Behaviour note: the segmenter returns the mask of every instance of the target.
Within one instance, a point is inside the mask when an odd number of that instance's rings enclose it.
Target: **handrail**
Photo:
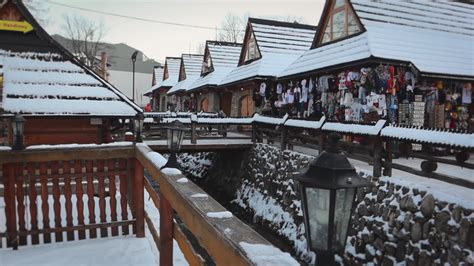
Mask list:
[[[137,145],[136,150],[136,157],[141,163],[160,187],[160,204],[165,205],[164,208],[160,208],[160,218],[166,218],[172,220],[173,211],[169,212],[170,217],[165,217],[166,213],[166,204],[170,204],[171,209],[176,211],[185,224],[196,237],[202,246],[206,249],[217,265],[249,265],[254,264],[246,254],[240,243],[244,242],[252,244],[272,245],[270,243],[248,226],[233,216],[226,218],[215,218],[209,217],[209,213],[220,213],[227,210],[211,197],[207,197],[193,198],[192,195],[201,194],[206,194],[203,190],[190,181],[183,183],[177,181],[184,177],[181,175],[164,175],[149,155],[154,153],[147,145]],[[169,234],[174,230],[168,230],[160,233],[160,240],[167,237],[161,234]],[[268,263],[276,265],[280,262],[275,258],[268,258],[275,261]],[[160,251],[160,256],[168,256]],[[160,224],[160,231],[163,229],[163,224]],[[169,248],[164,251],[169,253]]]

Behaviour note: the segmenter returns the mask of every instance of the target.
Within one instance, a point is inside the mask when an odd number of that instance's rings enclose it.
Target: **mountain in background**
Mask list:
[[[110,70],[132,72],[132,63],[130,57],[137,49],[123,43],[115,44],[105,43],[101,43],[101,47],[100,52],[106,52],[110,66],[107,68]],[[136,73],[145,73],[152,74],[153,72],[154,66],[161,66],[162,64],[154,60],[147,57],[140,51],[138,54],[136,63],[135,68]],[[72,42],[71,40],[60,35],[55,34],[52,37],[68,50],[73,53]],[[96,55],[100,58],[100,53]]]

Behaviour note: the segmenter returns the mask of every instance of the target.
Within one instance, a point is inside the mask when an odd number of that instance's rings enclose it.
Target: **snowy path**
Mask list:
[[[21,246],[16,252],[9,248],[5,248],[5,239],[3,239],[4,248],[0,248],[0,266],[7,265],[11,266],[20,265],[46,265],[50,266],[77,265],[157,265],[159,262],[159,253],[148,227],[145,223],[146,231],[146,238],[137,238],[134,236],[122,236],[102,238],[91,239],[54,243],[54,234],[51,235],[53,244],[42,244],[42,237],[40,236],[40,245],[35,245]],[[147,192],[145,190],[145,209],[148,213],[155,226],[159,233],[159,212],[154,205]],[[180,266],[188,264],[175,240],[173,250],[174,265]],[[4,198],[0,196],[0,230],[5,232],[5,207]],[[77,221],[77,212],[73,213],[74,225]],[[110,217],[110,210],[107,210],[107,221]],[[53,216],[52,207],[50,209],[50,220]],[[51,195],[48,203],[54,203]],[[42,219],[41,212],[38,212],[40,222]],[[63,195],[61,196],[62,207],[64,203]],[[39,207],[42,199],[38,198]],[[98,199],[96,202],[96,209],[98,209]],[[73,197],[74,205],[75,207],[75,197]],[[120,199],[118,194],[117,198]]]

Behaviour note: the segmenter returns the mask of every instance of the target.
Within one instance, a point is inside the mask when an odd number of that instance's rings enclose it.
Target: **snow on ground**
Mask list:
[[[55,239],[55,235],[51,234],[53,244],[42,244],[43,239],[40,235],[40,245],[35,245],[21,246],[17,251],[7,248],[0,249],[0,265],[46,265],[50,266],[75,265],[157,265],[159,262],[159,253],[147,225],[145,225],[146,230],[146,238],[138,238],[133,235],[101,238],[99,233],[97,239],[91,239],[54,243]],[[159,212],[150,198],[146,190],[145,193],[145,208],[151,219],[157,231],[159,232]],[[188,265],[176,241],[174,241],[173,254],[174,265]],[[0,232],[6,231],[5,208],[4,198],[0,196]],[[49,219],[53,222],[54,212],[52,207],[53,199],[50,195],[48,201],[50,205],[49,212],[50,210]],[[76,208],[73,208],[73,224],[77,225],[77,217]],[[38,215],[39,227],[42,223],[42,212],[39,210]],[[88,223],[88,217],[87,208],[84,208],[85,214],[85,222]],[[65,214],[62,209],[61,217],[63,218],[62,224],[65,225]],[[107,221],[110,221],[110,210],[107,208]],[[38,197],[37,204],[41,207],[41,197]],[[83,199],[86,207],[87,205],[87,196],[85,195]],[[64,206],[64,197],[61,195],[61,206]],[[72,199],[73,206],[76,206],[76,200],[74,196]],[[98,210],[98,199],[95,197],[96,210]],[[120,202],[120,197],[118,194],[116,202]],[[117,208],[118,216],[120,217],[120,208]],[[86,238],[88,238],[88,230],[86,230]],[[130,212],[129,210],[129,218],[132,218]],[[62,237],[66,239],[65,232]],[[29,221],[29,215],[26,220]],[[77,232],[75,232],[77,238]]]
[[[159,253],[154,245],[149,231],[147,229],[146,234],[146,238],[137,238],[134,236],[125,236],[94,239],[46,244],[34,246],[21,246],[16,252],[9,248],[0,249],[0,265],[7,265],[11,266],[20,265],[43,265],[47,266],[80,265],[154,265],[158,264],[159,258]]]
[[[401,185],[419,189],[432,194],[436,199],[452,203],[456,203],[468,209],[474,209],[474,195],[472,189],[452,184],[438,180],[412,174],[396,169],[392,169],[392,177],[382,177],[382,179]],[[466,179],[472,181],[474,177],[473,170],[452,165],[438,163],[438,168],[437,172],[456,177]],[[352,165],[358,170],[372,174],[373,167],[365,162],[353,159],[349,159]],[[412,167],[416,169],[420,169],[421,159],[413,158],[415,159],[395,159],[392,161]],[[318,150],[304,147],[294,146],[294,151],[307,155],[317,156]]]

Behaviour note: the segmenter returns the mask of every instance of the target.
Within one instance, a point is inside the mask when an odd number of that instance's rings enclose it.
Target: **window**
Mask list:
[[[214,70],[213,67],[212,60],[210,55],[208,51],[206,51],[206,55],[204,60],[202,64],[202,74],[206,74],[212,72]]]
[[[324,32],[320,40],[320,44],[336,40],[352,35],[361,31],[361,27],[356,19],[353,11],[349,5],[346,0],[335,0],[332,7],[328,13]]]
[[[185,80],[186,79],[186,75],[184,65],[181,65],[180,70],[179,81]]]
[[[259,57],[259,54],[256,41],[254,36],[252,32],[247,44],[247,49],[245,57],[245,61],[247,61],[255,59]]]
[[[164,74],[163,79],[164,80],[165,80],[169,78],[168,68],[166,64],[165,66]]]

